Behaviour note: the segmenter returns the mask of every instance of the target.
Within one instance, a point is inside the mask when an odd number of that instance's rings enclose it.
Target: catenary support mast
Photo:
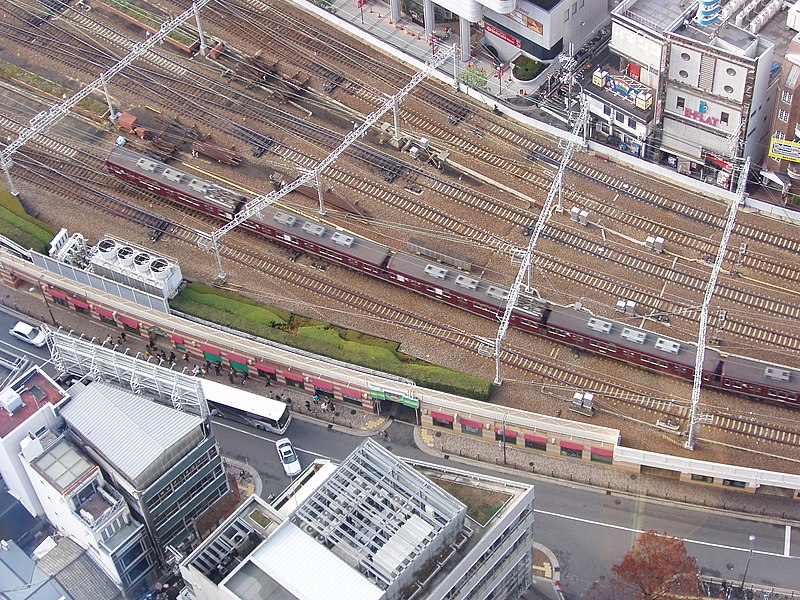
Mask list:
[[[81,101],[98,88],[106,89],[106,82],[163,41],[166,36],[188,19],[192,17],[198,18],[198,11],[207,4],[210,0],[195,0],[190,8],[177,17],[164,22],[158,31],[145,40],[135,45],[131,52],[101,75],[94,81],[64,101],[51,107],[49,111],[44,111],[34,116],[31,120],[28,127],[21,130],[17,138],[0,151],[0,163],[8,181],[10,193],[17,195],[10,173],[10,167],[14,165],[11,156],[28,141],[47,130],[67,115]]]
[[[552,183],[547,197],[543,205],[538,219],[531,234],[527,249],[522,259],[518,273],[509,293],[504,313],[501,320],[494,346],[494,354],[496,365],[496,375],[494,383],[498,385],[502,383],[502,378],[500,373],[501,357],[501,344],[508,330],[511,314],[515,307],[520,294],[524,279],[528,275],[531,264],[533,250],[544,227],[549,218],[554,199],[561,189],[563,182],[563,176],[577,144],[578,140],[578,135],[582,130],[588,117],[588,104],[584,103],[578,116],[573,126],[571,139],[564,150],[558,171]]]
[[[697,428],[701,419],[699,412],[699,404],[706,344],[706,337],[710,302],[714,292],[720,270],[723,262],[729,239],[733,229],[739,205],[743,203],[750,164],[750,159],[748,156],[741,170],[735,199],[731,202],[731,206],[714,265],[707,284],[700,313],[699,330],[696,355],[688,433],[685,448],[694,449],[697,433]]]
[[[323,170],[329,166],[351,145],[364,134],[386,113],[391,110],[420,83],[441,65],[451,59],[456,61],[456,45],[445,51],[438,53],[425,69],[415,74],[407,84],[379,108],[368,116],[363,123],[345,136],[341,144],[312,169],[291,182],[268,194],[251,199],[231,221],[210,234],[202,234],[200,244],[203,248],[213,250],[219,277],[223,279],[226,275],[222,267],[218,241],[221,237],[281,198],[302,185],[317,181]]]

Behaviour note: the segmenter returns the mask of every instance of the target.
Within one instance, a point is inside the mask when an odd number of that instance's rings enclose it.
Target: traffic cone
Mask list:
[[[372,15],[373,11],[373,7],[371,5],[369,11]]]

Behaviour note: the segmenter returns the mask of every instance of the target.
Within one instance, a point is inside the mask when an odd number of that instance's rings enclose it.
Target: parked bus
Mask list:
[[[201,379],[202,385],[205,397],[212,415],[234,420],[267,431],[278,434],[284,434],[291,421],[290,410],[284,402],[267,398],[232,386],[225,385],[212,381]]]

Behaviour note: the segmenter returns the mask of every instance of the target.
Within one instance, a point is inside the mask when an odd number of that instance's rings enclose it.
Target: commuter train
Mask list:
[[[261,216],[244,221],[242,227],[271,241],[402,287],[431,298],[494,320],[505,311],[508,288],[413,254],[396,251],[385,246],[275,206],[267,206],[261,212]],[[696,345],[666,337],[591,314],[587,310],[553,304],[531,294],[521,294],[510,320],[510,326],[598,354],[691,381],[694,375]],[[185,206],[198,210],[224,221],[230,221],[248,200],[244,195],[184,172],[125,148],[119,147],[110,152],[107,161],[108,171],[119,178]],[[797,407],[800,388],[800,370],[744,357],[724,354],[709,347],[704,354],[703,385]]]

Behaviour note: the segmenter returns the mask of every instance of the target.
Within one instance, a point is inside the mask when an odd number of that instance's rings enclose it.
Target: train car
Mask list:
[[[800,394],[800,371],[783,366],[774,365],[763,361],[736,356],[725,356],[723,362],[723,366],[714,387],[736,393],[763,398],[767,400],[798,406]]]
[[[119,178],[191,208],[197,209],[220,219],[230,221],[246,202],[246,197],[242,194],[176,169],[123,147],[117,147],[112,150],[107,159],[107,167],[110,172]]]
[[[294,212],[273,205],[263,208],[259,215],[243,223],[244,227],[271,241],[389,282],[428,297],[494,320],[503,316],[509,293],[508,288],[415,255],[393,251],[387,247]],[[550,304],[534,294],[521,293],[510,319],[511,326],[579,348],[661,373],[690,380],[694,377],[695,345],[597,316],[579,308]],[[246,202],[245,197],[228,189],[177,170],[124,148],[115,148],[106,162],[110,172],[123,180],[226,221],[230,220]],[[704,385],[735,393],[800,407],[800,371],[743,357],[722,355],[709,347],[705,352],[702,380]]]

